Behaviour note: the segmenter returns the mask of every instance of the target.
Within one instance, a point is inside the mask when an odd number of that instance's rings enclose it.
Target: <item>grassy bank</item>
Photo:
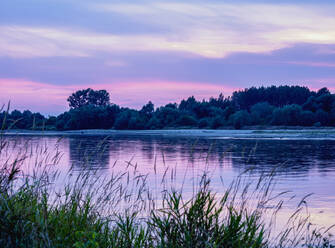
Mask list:
[[[314,227],[305,211],[305,198],[287,220],[287,226],[281,231],[274,233],[273,228],[277,213],[281,211],[284,193],[273,196],[274,172],[260,177],[258,181],[249,181],[246,172],[239,177],[228,187],[222,187],[222,192],[214,192],[211,188],[211,178],[206,172],[200,177],[191,197],[184,196],[182,188],[174,185],[173,172],[167,171],[159,181],[166,186],[159,196],[154,194],[145,176],[136,171],[136,165],[130,164],[121,172],[115,172],[109,177],[98,176],[94,170],[83,169],[79,174],[70,169],[64,176],[56,170],[60,155],[57,151],[52,157],[45,146],[34,150],[26,147],[16,154],[11,153],[12,147],[3,136],[0,140],[1,167],[0,172],[0,247],[225,247],[229,248],[264,247],[293,247],[328,248],[335,247],[331,243],[327,228]],[[24,170],[25,162],[35,153],[39,155],[31,171]],[[59,176],[70,179],[64,185],[55,187],[55,182]],[[268,205],[275,206],[269,209]]]

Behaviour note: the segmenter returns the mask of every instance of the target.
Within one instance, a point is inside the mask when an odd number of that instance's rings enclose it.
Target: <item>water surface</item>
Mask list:
[[[248,175],[255,180],[264,173],[269,173],[276,169],[276,184],[275,193],[290,191],[285,197],[289,200],[292,196],[296,196],[287,202],[283,214],[289,215],[297,206],[302,198],[309,193],[314,193],[308,200],[308,208],[312,216],[314,223],[327,226],[335,223],[335,140],[284,139],[223,139],[219,137],[169,137],[157,135],[113,135],[109,136],[95,135],[77,135],[63,137],[59,136],[28,136],[12,135],[4,138],[12,144],[12,150],[8,151],[9,155],[27,149],[32,154],[46,155],[45,148],[50,152],[62,154],[56,168],[65,173],[72,167],[75,172],[79,172],[87,168],[96,171],[101,175],[110,175],[118,171],[124,171],[126,167],[131,166],[142,174],[148,175],[148,180],[152,189],[158,191],[162,190],[161,178],[176,177],[175,186],[183,187],[184,194],[192,194],[194,190],[195,179],[205,171],[209,172],[212,178],[212,185],[215,191],[222,192],[227,185],[245,170],[249,170]],[[34,155],[25,162],[26,170],[29,171],[36,161]],[[164,175],[169,171],[170,175]]]

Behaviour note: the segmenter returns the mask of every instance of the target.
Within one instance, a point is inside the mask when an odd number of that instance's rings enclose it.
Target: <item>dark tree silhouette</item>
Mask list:
[[[98,90],[96,91],[90,88],[86,89],[77,91],[70,96],[67,100],[69,103],[70,108],[74,109],[89,105],[98,106],[108,106],[110,103],[110,98],[109,93],[105,90]]]
[[[95,91],[89,88],[75,92],[68,99],[70,110],[56,117],[51,116],[47,118],[38,113],[33,113],[27,110],[22,112],[15,110],[10,113],[5,111],[0,112],[0,123],[4,123],[3,128],[28,129],[68,130],[81,129],[142,129],[187,128],[229,128],[233,127],[237,129],[253,125],[260,125],[267,126],[271,125],[294,126],[335,126],[335,96],[326,87],[313,92],[306,87],[283,85],[285,86],[253,87],[234,92],[232,97],[225,97],[221,94],[216,98],[199,101],[192,96],[178,103],[170,103],[155,109],[150,101],[139,110],[124,108],[114,104],[110,104],[109,95],[106,90]]]
[[[140,114],[144,116],[145,118],[150,119],[152,116],[154,112],[154,104],[150,101],[145,105],[144,105],[140,111]]]

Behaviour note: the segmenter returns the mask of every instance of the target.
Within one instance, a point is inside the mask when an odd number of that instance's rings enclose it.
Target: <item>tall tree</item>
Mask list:
[[[154,104],[150,101],[145,105],[144,105],[140,111],[140,114],[144,115],[147,119],[150,119],[152,116],[154,112]]]
[[[110,98],[109,93],[105,90],[98,90],[96,91],[90,88],[86,89],[85,89],[77,91],[70,96],[67,100],[69,103],[70,108],[74,109],[89,105],[98,106],[108,106],[110,103]]]

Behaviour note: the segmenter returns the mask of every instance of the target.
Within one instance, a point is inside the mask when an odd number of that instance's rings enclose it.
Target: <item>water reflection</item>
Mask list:
[[[249,158],[242,155],[233,157],[233,166],[236,168],[244,168],[248,163],[254,164],[256,170],[269,170],[275,166],[277,166],[277,171],[287,176],[301,176],[306,177],[311,170],[318,170],[320,173],[324,171],[335,171],[335,155],[334,151],[335,145],[335,141],[330,141],[282,140],[284,141],[276,140],[259,140],[256,145],[256,149],[253,148],[250,141],[238,141],[233,152],[238,155],[240,147],[248,151],[252,151]]]
[[[335,141],[279,140],[229,140],[174,138],[166,138],[151,136],[143,136],[139,137],[129,136],[113,136],[109,137],[95,136],[84,137],[80,136],[67,138],[69,147],[69,163],[78,168],[88,165],[95,169],[98,168],[102,170],[108,169],[110,165],[116,161],[126,162],[132,160],[145,167],[154,164],[158,157],[164,160],[165,163],[172,163],[180,166],[189,165],[194,165],[200,162],[209,164],[208,166],[231,167],[238,172],[252,167],[255,174],[261,171],[270,171],[276,166],[278,174],[307,177],[311,170],[315,173],[332,173],[335,169],[335,153],[333,152],[335,147]]]
[[[92,137],[88,138],[78,137],[69,137],[69,162],[75,170],[78,169],[108,169],[110,161],[110,153],[111,145],[106,138],[102,139],[101,137]]]
[[[152,168],[155,162],[161,161],[166,165],[177,165],[183,168],[190,166],[200,167],[205,165],[210,168],[215,167],[232,170],[236,173],[243,171],[248,168],[253,168],[253,173],[257,174],[261,172],[270,171],[276,166],[279,176],[308,177],[312,175],[323,176],[331,176],[335,174],[335,141],[318,140],[233,140],[183,138],[175,138],[152,136],[109,136],[111,137],[95,136],[47,137],[9,136],[5,139],[11,143],[11,147],[1,153],[41,153],[45,147],[52,151],[58,150],[64,154],[61,166],[69,165],[79,170],[85,167],[102,170],[109,170],[115,162],[125,163],[130,160],[135,161],[140,165],[139,169]]]
[[[192,178],[202,173],[205,169],[211,172],[213,176],[213,186],[219,193],[222,188],[221,179],[227,184],[248,168],[252,168],[250,174],[256,178],[265,172],[270,172],[276,167],[277,192],[289,190],[295,195],[297,200],[292,202],[290,206],[295,207],[306,194],[312,192],[316,195],[310,203],[310,210],[316,215],[315,220],[322,220],[322,224],[326,224],[330,221],[331,217],[335,218],[335,195],[334,191],[335,185],[335,141],[317,140],[238,140],[195,138],[180,137],[176,138],[157,136],[137,136],[115,135],[110,137],[96,136],[47,137],[9,136],[5,139],[11,143],[11,148],[5,152],[9,153],[28,152],[32,155],[27,161],[27,167],[31,167],[37,160],[43,160],[43,153],[45,146],[53,153],[61,152],[63,154],[58,165],[60,170],[66,172],[72,166],[75,171],[81,171],[88,168],[98,170],[103,174],[108,175],[118,170],[122,172],[129,164],[129,160],[133,165],[137,164],[136,169],[142,174],[154,175],[148,179],[153,189],[160,190],[161,184],[156,178],[162,177],[167,168],[173,168],[175,174],[180,177],[179,184],[185,183],[185,191],[192,191]],[[329,218],[319,217],[322,210]]]

